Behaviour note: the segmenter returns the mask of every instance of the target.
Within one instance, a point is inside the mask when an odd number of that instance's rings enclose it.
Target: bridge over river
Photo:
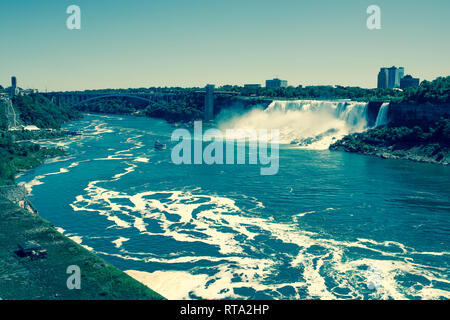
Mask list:
[[[138,100],[146,102],[150,104],[155,104],[162,107],[166,104],[180,97],[183,93],[145,91],[141,92],[119,91],[114,91],[100,90],[102,91],[86,92],[51,92],[43,93],[43,95],[53,101],[56,105],[68,108],[74,108],[88,102],[101,99],[114,98],[118,97]],[[231,95],[237,95],[237,92],[223,91],[214,91],[214,85],[207,85],[204,90],[200,90],[192,91],[196,94],[204,95],[204,108],[205,120],[212,120],[214,116],[214,94]]]

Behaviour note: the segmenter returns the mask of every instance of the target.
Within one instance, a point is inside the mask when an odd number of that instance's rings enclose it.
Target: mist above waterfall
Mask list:
[[[280,143],[287,144],[296,144],[299,148],[312,149],[327,149],[331,143],[352,132],[360,132],[365,130],[367,126],[366,116],[367,110],[367,103],[347,101],[294,100],[296,101],[273,101],[265,110],[259,109],[253,109],[243,114],[235,115],[223,120],[219,120],[219,128],[223,130],[230,129],[278,129],[280,133]]]

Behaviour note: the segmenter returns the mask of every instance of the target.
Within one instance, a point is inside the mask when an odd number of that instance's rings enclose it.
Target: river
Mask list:
[[[258,165],[174,165],[169,154],[175,142],[169,141],[174,128],[162,120],[125,116],[86,115],[83,119],[67,124],[66,129],[84,131],[83,135],[43,144],[63,146],[71,155],[50,160],[45,164],[23,174],[17,180],[28,188],[31,200],[42,216],[66,235],[170,299],[411,299],[450,298],[449,258],[450,254],[450,171],[450,167],[321,150],[307,149],[288,144],[280,145],[278,174],[262,176]],[[153,148],[156,139],[168,145],[166,150],[158,151]],[[249,122],[242,118],[240,124]]]

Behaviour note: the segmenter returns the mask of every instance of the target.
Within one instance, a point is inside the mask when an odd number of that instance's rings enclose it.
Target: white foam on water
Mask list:
[[[130,173],[135,171],[135,169],[137,166],[133,164],[132,164],[128,167],[124,169],[126,170],[122,173],[117,174],[113,176],[113,180],[117,180],[123,176],[124,176]]]
[[[80,245],[87,250],[91,252],[95,250],[91,247],[84,244],[83,243],[83,236],[67,233],[66,232],[63,228],[58,227],[56,230],[63,235],[70,239],[76,243]]]
[[[123,237],[119,237],[119,238],[111,242],[117,247],[115,248],[120,248],[124,242],[131,240],[128,238]]]
[[[17,184],[24,186],[28,193],[29,194],[31,194],[34,186],[41,185],[45,182],[41,181],[46,178],[48,176],[57,175],[67,173],[71,170],[68,169],[77,166],[73,164],[72,164],[65,168],[64,167],[59,169],[60,170],[56,172],[52,172],[36,176],[30,181],[28,182],[21,182]]]
[[[119,228],[133,228],[142,235],[167,237],[183,243],[203,243],[218,248],[218,256],[200,256],[184,254],[183,256],[156,256],[148,252],[132,252],[124,251],[120,253],[104,252],[101,253],[129,260],[171,265],[191,264],[193,269],[196,262],[208,260],[215,265],[208,270],[214,269],[215,273],[205,278],[191,272],[190,266],[185,271],[191,273],[197,281],[204,279],[204,283],[188,284],[190,294],[207,299],[236,298],[246,298],[234,293],[233,288],[249,287],[258,290],[270,290],[274,292],[285,286],[292,286],[296,292],[295,297],[303,298],[339,299],[340,295],[335,293],[336,287],[330,287],[325,278],[330,277],[340,286],[349,289],[347,296],[357,299],[366,297],[362,292],[366,288],[364,267],[374,266],[381,270],[382,279],[380,289],[370,293],[370,297],[403,299],[410,296],[425,297],[436,295],[442,296],[442,290],[430,288],[405,288],[396,280],[398,276],[411,274],[423,276],[430,281],[445,281],[444,270],[437,270],[408,261],[405,257],[416,251],[400,243],[392,241],[379,242],[369,239],[357,239],[353,241],[340,241],[324,238],[315,233],[302,230],[297,225],[277,223],[272,219],[249,216],[237,206],[234,200],[225,197],[195,194],[184,191],[148,191],[131,195],[121,192],[106,189],[99,186],[103,181],[91,181],[86,189],[86,195],[79,195],[71,206],[77,211],[84,211],[104,215]],[[276,257],[268,256],[261,258],[254,257],[249,252],[259,252],[259,245],[253,241],[259,234],[284,243],[298,245],[298,253],[290,257],[290,266],[299,270],[297,281],[274,283],[269,280],[279,265]],[[366,250],[384,256],[386,260],[378,260],[366,258],[350,260],[345,253],[353,248]],[[162,231],[155,234],[148,230],[146,220],[156,221]],[[118,215],[125,215],[134,222],[123,224]],[[128,199],[132,205],[115,203],[115,199]],[[319,254],[309,250],[313,246],[322,248],[323,253]],[[130,166],[123,173],[114,175],[114,179],[118,179],[131,170]],[[297,214],[297,220],[314,211]],[[175,222],[167,216],[178,216]],[[327,207],[323,212],[335,210]],[[89,206],[96,205],[95,209]]]
[[[112,133],[115,131],[105,125],[107,124],[105,123],[101,123],[97,125],[96,125],[93,132],[89,132],[88,134],[94,136],[98,135],[102,135],[106,133]]]
[[[303,217],[309,214],[312,214],[318,212],[316,211],[309,211],[307,212],[300,213],[298,214],[292,216],[294,217]]]
[[[46,164],[62,162],[66,162],[66,161],[74,159],[74,157],[56,157],[54,158],[46,159],[45,162]]]
[[[44,183],[40,180],[46,177],[44,176],[46,175],[37,175],[39,176],[35,176],[32,181],[26,182],[21,182],[18,184],[24,186],[28,193],[31,194],[33,187],[39,185],[43,184]]]
[[[62,234],[64,234],[65,231],[66,230],[60,227],[55,227],[56,231]]]
[[[114,222],[114,223],[117,227],[124,228],[130,228],[132,227],[131,224],[123,220],[116,216],[108,215],[107,214],[107,219],[110,221]]]
[[[152,273],[134,270],[127,270],[126,273],[138,281],[146,285],[166,298],[170,300],[179,300],[188,298],[189,293],[198,289],[207,281],[208,275],[203,274],[199,275],[193,275],[187,272],[181,271],[156,271]]]
[[[147,163],[151,160],[148,158],[142,157],[138,157],[134,160],[136,162]]]

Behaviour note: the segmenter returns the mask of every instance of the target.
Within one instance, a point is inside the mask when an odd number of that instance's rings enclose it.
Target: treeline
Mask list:
[[[193,92],[187,91],[186,93],[177,95],[169,101],[160,101],[156,103],[148,103],[138,99],[120,97],[95,100],[81,105],[77,106],[77,110],[84,112],[106,113],[117,114],[131,114],[163,119],[169,122],[184,121],[188,121],[202,118],[203,114],[203,96]]]
[[[403,99],[403,94],[401,90],[387,89],[367,89],[358,87],[332,86],[299,86],[295,87],[291,86],[284,88],[267,88],[263,87],[257,88],[253,88],[231,85],[216,87],[216,91],[224,91],[233,92],[241,96],[248,97],[257,96],[271,98],[300,99],[348,99],[366,101],[376,100],[397,101]],[[131,94],[136,93],[169,93],[179,95],[188,95],[197,96],[196,91],[204,90],[204,88],[192,87],[194,88],[168,87],[152,87],[148,88],[113,89],[93,90],[86,90],[85,93],[95,93],[99,94],[112,92],[124,94],[125,93]]]
[[[415,88],[410,88],[404,91],[404,96],[401,102],[412,103],[432,103],[439,104],[450,103],[450,76],[445,77],[440,77],[432,81],[422,81],[419,87]]]
[[[147,105],[147,103],[143,103],[141,100],[137,100],[126,98],[116,97],[118,98],[107,98],[96,100],[91,101],[83,104],[76,107],[76,110],[83,112],[103,113],[116,114],[131,114],[135,113],[140,110],[144,109]]]
[[[400,90],[386,89],[366,89],[358,87],[330,86],[301,86],[295,87],[291,86],[283,88],[267,88],[263,87],[259,88],[254,88],[235,86],[224,86],[219,88],[219,90],[230,91],[236,92],[243,96],[257,96],[275,98],[298,99],[349,99],[357,101],[371,101],[375,100],[396,101],[401,101],[403,94]]]
[[[170,122],[183,121],[188,121],[202,118],[204,111],[204,97],[201,95],[193,93],[187,93],[186,95],[178,96],[174,99],[168,102],[164,102],[156,104],[151,104],[146,107],[144,111],[144,114],[149,117],[160,118]]]
[[[349,152],[354,152],[370,154],[380,150],[387,150],[394,153],[399,150],[407,150],[415,147],[420,149],[422,154],[434,159],[439,162],[445,158],[450,153],[450,119],[446,118],[442,118],[436,122],[424,123],[412,127],[404,126],[396,126],[392,127],[388,126],[372,129],[362,133],[351,134],[331,145],[329,149],[336,150],[343,150]]]
[[[14,97],[13,104],[20,119],[25,125],[35,125],[40,128],[52,128],[59,129],[63,123],[80,118],[81,114],[75,110],[69,110],[55,104],[47,98],[39,94],[33,94],[31,95]]]
[[[379,145],[383,144],[387,146],[397,144],[406,144],[437,143],[443,146],[450,147],[450,119],[442,118],[434,123],[425,123],[421,125],[416,125],[413,127],[402,126],[398,127],[391,127],[387,126],[367,131],[364,137],[364,141],[375,145]]]

